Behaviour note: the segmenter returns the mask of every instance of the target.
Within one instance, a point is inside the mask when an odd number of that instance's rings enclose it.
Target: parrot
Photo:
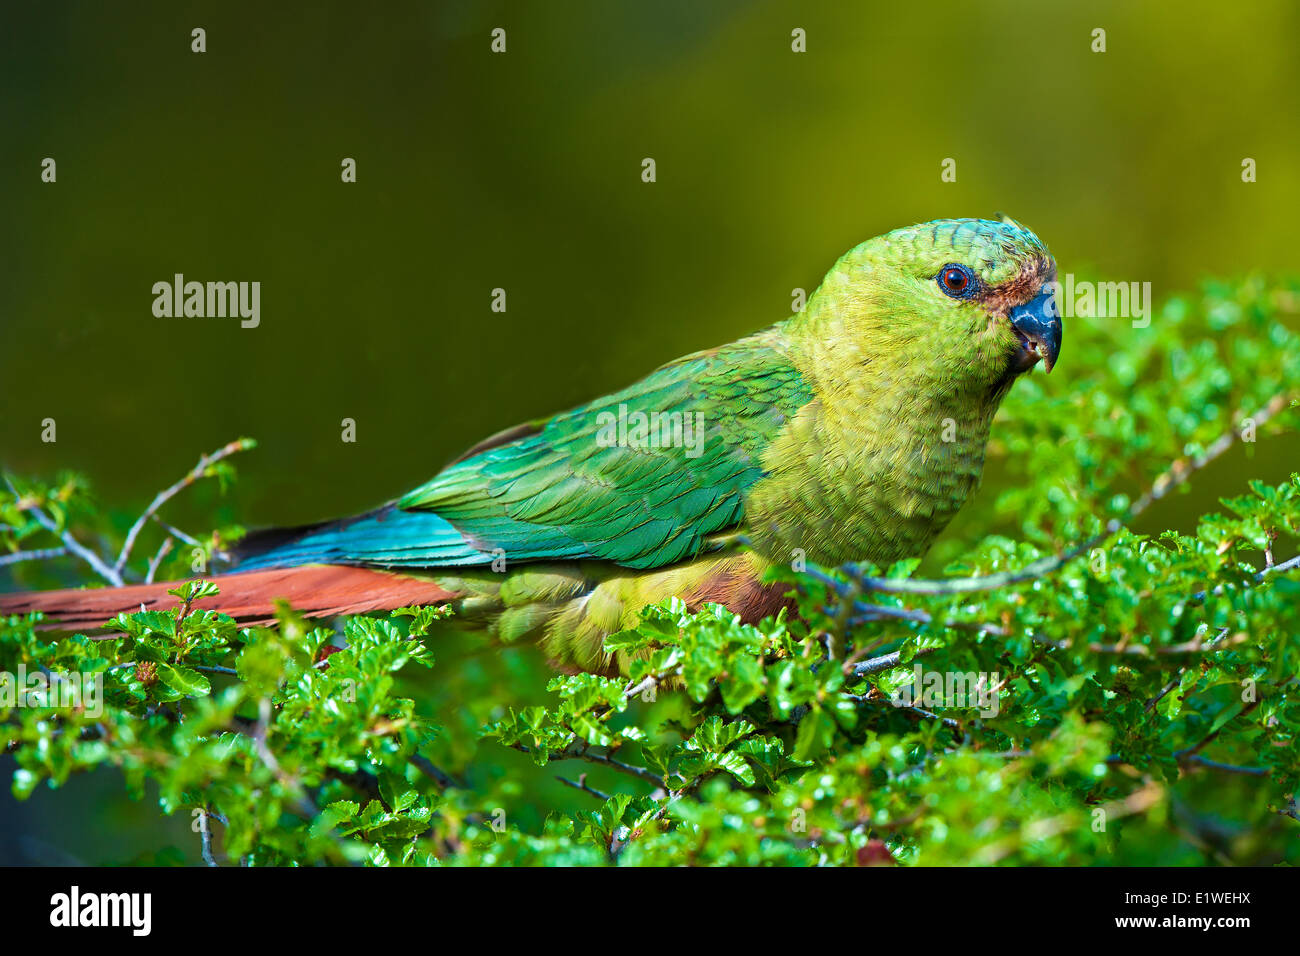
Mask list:
[[[550,665],[562,673],[626,674],[631,661],[604,646],[606,637],[637,625],[644,608],[677,597],[693,610],[713,601],[752,624],[793,605],[790,585],[772,580],[768,569],[801,560],[830,568],[848,562],[890,563],[923,554],[979,485],[993,418],[1013,382],[1039,363],[1050,373],[1061,349],[1062,326],[1055,300],[1056,264],[1043,242],[1028,228],[1004,215],[996,219],[944,219],[896,229],[856,245],[837,261],[797,313],[744,338],[671,361],[634,384],[579,407],[500,432],[472,447],[419,487],[375,509],[344,519],[252,533],[240,543],[230,572],[215,577],[221,592],[201,602],[246,623],[269,623],[280,599],[308,617],[323,618],[434,604],[450,606],[457,622],[503,644],[536,641]],[[0,595],[0,613],[42,612],[58,628],[99,627],[117,613],[176,606],[171,583]]]

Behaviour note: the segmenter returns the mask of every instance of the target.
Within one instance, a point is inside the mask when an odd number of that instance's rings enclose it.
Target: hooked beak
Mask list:
[[[1017,371],[1028,371],[1041,357],[1046,372],[1050,373],[1059,355],[1062,337],[1062,326],[1052,291],[1048,289],[1023,305],[1013,308],[1008,315],[1012,329],[1020,339],[1021,351],[1015,360]]]

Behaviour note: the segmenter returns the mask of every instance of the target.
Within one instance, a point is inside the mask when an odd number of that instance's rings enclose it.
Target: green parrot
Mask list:
[[[863,560],[883,564],[922,554],[979,484],[992,418],[1014,380],[1041,360],[1049,372],[1058,357],[1062,331],[1053,296],[1056,264],[1035,233],[1007,218],[941,220],[898,229],[855,246],[833,266],[801,312],[741,340],[676,359],[620,392],[487,438],[416,489],[367,514],[302,528],[257,533],[246,540],[233,573],[218,577],[221,593],[204,604],[248,621],[268,619],[278,598],[315,617],[387,609],[414,603],[449,603],[460,621],[505,642],[536,640],[557,669],[611,674],[625,671],[628,661],[603,649],[606,636],[635,624],[643,607],[677,595],[691,606],[717,601],[754,623],[788,603],[786,587],[763,581],[768,567],[802,559],[824,565]],[[173,605],[166,584],[0,596],[0,611],[43,610],[62,627],[99,625],[118,611]]]

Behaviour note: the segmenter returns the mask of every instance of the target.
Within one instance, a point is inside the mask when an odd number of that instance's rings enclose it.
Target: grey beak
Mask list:
[[[1009,316],[1011,324],[1024,340],[1028,349],[1043,359],[1045,371],[1050,373],[1058,357],[1062,340],[1062,325],[1052,292],[1047,290],[1030,301],[1011,310]]]

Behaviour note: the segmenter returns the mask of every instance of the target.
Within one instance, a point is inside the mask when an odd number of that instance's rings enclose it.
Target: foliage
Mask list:
[[[197,579],[179,587],[177,610],[120,615],[99,640],[36,631],[37,618],[0,621],[0,670],[102,676],[103,711],[0,697],[0,739],[14,760],[13,791],[22,798],[97,766],[118,767],[133,795],[154,783],[162,812],[189,814],[210,861],[279,864],[1110,864],[1270,863],[1299,860],[1300,576],[1293,555],[1300,532],[1300,474],[1277,483],[1250,480],[1193,529],[1153,535],[1132,531],[1133,520],[1211,461],[1266,439],[1294,442],[1300,349],[1292,329],[1300,286],[1252,279],[1166,302],[1146,330],[1115,321],[1073,322],[1060,372],[1019,382],[999,419],[991,454],[1003,470],[1005,489],[980,520],[983,537],[942,542],[943,577],[917,580],[915,560],[891,568],[789,569],[779,574],[798,589],[799,612],[749,626],[719,605],[690,610],[677,599],[645,610],[640,625],[607,641],[635,660],[627,677],[554,676],[539,704],[473,656],[449,666],[459,700],[426,692],[421,678],[447,629],[442,610],[415,608],[346,620],[339,630],[310,625],[283,607],[275,627],[244,628],[201,605],[218,585]],[[101,545],[115,537],[75,475],[47,484],[14,482],[0,500],[0,543],[10,552],[62,546],[43,522]],[[564,777],[564,800],[542,795],[547,780],[571,766],[588,772]],[[229,528],[199,546],[207,558],[236,532]],[[150,564],[185,575],[190,555]]]

